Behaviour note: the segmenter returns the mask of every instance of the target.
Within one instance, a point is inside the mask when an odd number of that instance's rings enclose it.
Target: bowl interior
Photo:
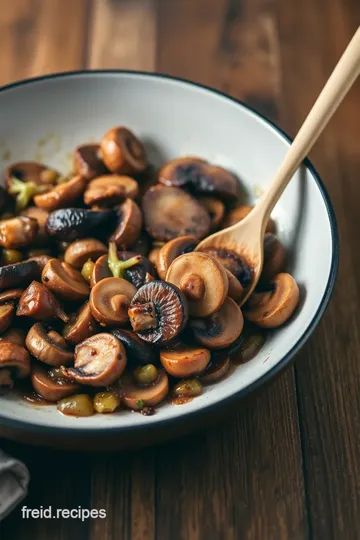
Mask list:
[[[288,147],[288,142],[281,133],[258,115],[230,99],[192,84],[161,77],[129,73],[86,73],[43,79],[5,89],[0,92],[0,163],[2,171],[11,162],[28,159],[43,161],[66,172],[70,169],[72,151],[76,145],[88,141],[97,141],[113,125],[128,125],[145,143],[151,163],[158,165],[171,158],[187,154],[199,155],[236,173],[245,189],[248,201],[254,202],[269,183]],[[214,404],[248,387],[277,368],[285,357],[289,357],[315,321],[333,283],[335,222],[329,215],[329,206],[312,170],[304,166],[296,175],[284,193],[273,213],[278,229],[278,234],[288,250],[290,260],[289,269],[301,286],[301,305],[292,319],[285,327],[271,334],[261,352],[252,361],[238,367],[234,374],[223,381],[207,388],[202,396],[186,404],[179,406],[165,404],[151,417],[125,412],[107,416],[98,415],[88,418],[73,418],[60,415],[54,407],[34,407],[8,394],[1,397],[1,414],[3,421],[18,420],[44,426],[105,429],[138,425],[149,425],[190,413]]]

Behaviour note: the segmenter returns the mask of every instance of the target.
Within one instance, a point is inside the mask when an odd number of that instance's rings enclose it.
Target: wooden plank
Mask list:
[[[360,256],[358,252],[356,231],[360,222],[358,204],[360,193],[358,174],[360,164],[358,146],[360,113],[358,109],[360,86],[358,82],[317,145],[313,157],[334,202],[340,231],[341,262],[336,293],[322,322],[314,337],[302,352],[302,360],[296,367],[300,413],[302,427],[305,476],[312,536],[316,538],[358,538],[360,523],[359,506],[360,456],[360,395],[359,391],[360,367],[358,356],[360,342],[358,321]],[[285,127],[294,133],[299,126],[341,54],[360,20],[360,6],[356,1],[335,2],[304,0],[297,11],[285,0],[279,3],[279,30],[282,47],[282,69],[289,74],[283,81],[283,99],[280,107]]]
[[[159,450],[156,471],[156,524],[157,538],[201,540],[206,539],[252,539],[307,538],[307,526],[295,389],[293,374],[291,369],[245,411],[240,411],[236,419],[229,420],[225,426],[181,442],[173,443]],[[222,0],[215,2],[186,0],[169,2],[160,0],[157,70],[217,87],[253,105],[272,118],[276,118],[280,94],[279,46],[274,15],[274,2],[265,0]],[[175,499],[177,512],[172,512]]]
[[[89,7],[89,0],[50,0],[31,1],[23,0],[13,0],[9,3],[5,0],[1,0],[0,19],[1,51],[0,68],[0,84],[5,84],[12,81],[51,72],[83,68],[84,48],[86,33],[87,14]]]

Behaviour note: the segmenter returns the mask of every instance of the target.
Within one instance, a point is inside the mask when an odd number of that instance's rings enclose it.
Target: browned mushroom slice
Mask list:
[[[163,344],[167,343],[177,336],[186,325],[188,316],[188,310],[186,298],[180,290],[172,284],[155,280],[146,284],[138,290],[132,300],[128,313],[133,330],[145,341],[158,344]]]
[[[7,331],[0,336],[0,341],[4,341],[5,340],[18,345],[22,347],[25,347],[25,342],[26,334],[24,330],[20,328],[9,328]]]
[[[58,337],[62,339],[63,338],[54,331],[47,333],[42,323],[35,323],[29,331],[26,337],[26,347],[33,356],[40,361],[46,364],[57,367],[68,364],[72,361],[74,356],[73,353],[62,345],[63,341],[60,343]]]
[[[226,268],[226,273],[228,278],[229,284],[228,292],[228,296],[237,302],[239,302],[241,299],[244,293],[244,289],[241,284],[239,280],[228,270]]]
[[[193,197],[181,189],[174,187],[167,187],[158,185],[149,189],[145,194],[142,201],[142,205],[146,230],[153,238],[162,241],[167,241],[180,236],[190,235],[200,239],[204,237],[209,233],[210,227],[210,218],[204,207]]]
[[[96,178],[89,183],[84,194],[84,203],[90,206],[94,205],[103,206],[113,206],[121,202],[127,198],[135,199],[138,195],[139,189],[138,183],[132,177],[114,174],[112,175],[106,175]]]
[[[31,282],[32,280],[40,277],[41,271],[37,261],[33,260],[28,260],[17,263],[0,267],[0,291],[6,289],[16,286],[16,287],[22,284]]]
[[[166,281],[172,283],[181,289],[188,299],[189,309],[189,314],[193,316],[202,317],[206,317],[219,310],[225,299],[228,293],[229,282],[225,269],[214,259],[203,253],[199,252],[193,252],[191,253],[182,255],[173,261],[166,275]]]
[[[135,243],[141,232],[143,220],[141,211],[137,204],[131,199],[126,199],[118,208],[118,224],[111,238],[118,246],[124,249]]]
[[[136,288],[124,278],[106,278],[97,283],[91,290],[89,302],[92,315],[102,326],[120,326],[125,324],[129,321],[128,310],[130,303],[136,292]]]
[[[157,271],[161,279],[165,280],[167,272],[172,262],[178,257],[183,254],[192,252],[197,245],[198,241],[194,236],[180,236],[182,237],[175,238],[164,244],[160,249],[158,257],[157,266]]]
[[[247,216],[252,210],[255,206],[247,205],[239,205],[232,209],[227,215],[224,219],[222,223],[222,228],[226,228],[232,226],[236,224]],[[266,228],[266,232],[273,233],[275,232],[275,223],[270,217]]]
[[[147,165],[147,161],[145,149],[141,141],[128,129],[124,127],[114,127],[108,131],[102,139],[100,144],[103,160],[108,169],[114,173],[127,174],[133,174],[143,171]]]
[[[122,381],[121,394],[123,403],[129,408],[133,410],[141,410],[145,407],[154,407],[162,402],[168,394],[169,390],[168,375],[160,369],[158,378],[154,383],[147,386],[142,386],[135,384],[131,378],[128,378]]]
[[[8,249],[14,249],[27,246],[33,242],[39,230],[39,226],[36,220],[28,217],[17,217],[0,221],[0,245]]]
[[[298,304],[299,300],[299,288],[295,280],[290,274],[284,273],[277,274],[270,285],[270,290],[263,292],[257,292],[252,294],[244,307],[244,314],[247,319],[259,326],[266,328],[275,328],[282,325],[290,318]]]
[[[265,331],[259,328],[253,328],[249,329],[245,326],[243,334],[244,339],[239,348],[236,352],[231,354],[232,358],[238,363],[245,363],[249,361],[257,355],[262,348],[265,342]]]
[[[85,238],[76,241],[69,245],[66,250],[64,256],[65,262],[76,268],[82,268],[85,262],[90,259],[90,260],[95,261],[101,256],[107,253],[107,247],[103,243],[96,239],[92,238]]]
[[[167,350],[162,350],[160,353],[160,359],[164,368],[172,377],[183,378],[194,376],[203,373],[207,367],[210,361],[210,351],[205,348],[201,348],[187,347],[183,346],[178,348]]]
[[[75,314],[71,315],[69,323],[65,326],[63,332],[63,336],[67,342],[76,345],[80,343],[86,339],[90,337],[97,332],[98,326],[94,318],[91,313],[90,307],[87,301]]]
[[[32,366],[31,375],[31,382],[34,390],[46,400],[48,401],[55,402],[67,396],[74,394],[80,389],[80,385],[65,377],[58,368],[48,370],[41,366],[36,364]]]
[[[66,300],[79,301],[86,300],[90,291],[89,286],[79,271],[73,269],[70,265],[57,259],[51,259],[44,268],[42,272],[42,283],[57,296]]]
[[[217,230],[220,224],[223,219],[225,212],[225,207],[223,202],[219,199],[214,197],[208,196],[203,196],[198,199],[200,203],[204,206],[208,213],[210,217],[211,223],[211,230]]]
[[[97,260],[94,265],[90,280],[90,285],[92,289],[99,281],[112,276],[108,263],[108,255],[104,255]]]
[[[58,177],[60,176],[56,170],[52,169],[45,165],[35,161],[24,161],[20,162],[14,163],[6,169],[5,176],[5,183],[8,190],[11,186],[11,181],[14,177],[24,183],[33,182],[38,185],[55,185]]]
[[[135,333],[129,330],[118,328],[113,330],[110,332],[121,341],[124,346],[127,355],[128,365],[135,367],[135,366],[151,364],[157,363],[158,359],[158,351],[148,343],[144,341]]]
[[[233,299],[227,298],[220,310],[209,317],[205,319],[193,319],[190,323],[192,329],[193,329],[196,340],[202,345],[211,349],[222,349],[230,346],[240,335],[243,329],[244,322],[242,313],[239,307]]]
[[[125,350],[121,342],[113,335],[106,333],[101,333],[87,339],[76,347],[74,368],[70,368],[64,369],[65,375],[82,384],[99,387],[113,384],[121,375],[126,367],[127,359]]]
[[[24,291],[24,289],[16,288],[18,289],[11,289],[4,292],[0,293],[0,304],[11,303],[16,303],[20,298]]]
[[[0,386],[7,386],[12,387],[15,378],[25,378],[29,376],[30,372],[30,356],[26,349],[19,345],[3,339],[0,346]]]
[[[44,321],[59,317],[62,321],[66,322],[70,319],[63,310],[55,296],[50,290],[40,283],[33,281],[23,293],[18,304],[16,315],[19,316],[25,316],[34,318],[35,320]]]
[[[217,260],[224,268],[232,273],[240,282],[243,288],[245,289],[249,287],[252,281],[252,270],[245,260],[241,258],[234,252],[229,250],[217,248],[206,248],[202,251],[209,255],[213,258]]]
[[[90,143],[88,144],[84,144],[76,147],[73,157],[73,166],[75,173],[89,180],[106,173],[107,171],[106,167],[101,158],[100,153],[100,144]]]
[[[3,304],[5,305],[0,305],[0,333],[4,332],[8,329],[12,322],[15,314],[15,309],[13,305],[9,304]]]
[[[160,170],[158,176],[159,182],[166,186],[179,187],[192,184],[194,179],[200,174],[201,166],[208,163],[203,159],[191,156],[187,156],[185,157],[178,158],[168,161]]]
[[[230,371],[231,363],[229,355],[226,354],[218,359],[214,358],[211,354],[211,361],[207,368],[201,376],[200,378],[201,382],[207,384],[211,384],[220,380],[224,378]]]
[[[161,248],[157,247],[158,248],[153,248],[148,255],[148,259],[150,262],[154,267],[157,271],[159,253]]]
[[[271,233],[267,233],[264,237],[264,258],[263,267],[260,279],[262,283],[268,283],[278,274],[285,270],[286,262],[286,255],[285,248],[277,237]]]
[[[50,212],[70,206],[81,196],[85,189],[87,184],[87,180],[81,176],[78,175],[65,183],[59,185],[50,192],[40,195],[36,195],[34,198],[35,205]]]
[[[39,228],[36,239],[35,240],[37,245],[43,244],[47,241],[48,237],[45,227],[49,213],[47,210],[33,206],[31,206],[22,211],[20,215],[34,219],[38,222]]]

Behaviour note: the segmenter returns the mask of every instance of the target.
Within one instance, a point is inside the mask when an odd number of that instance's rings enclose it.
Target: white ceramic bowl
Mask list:
[[[248,193],[250,201],[254,201],[268,184],[289,146],[289,138],[278,128],[247,106],[215,91],[191,83],[162,76],[128,72],[85,72],[48,76],[7,86],[0,91],[0,163],[2,171],[11,161],[36,159],[63,170],[69,167],[69,155],[78,143],[99,139],[113,125],[128,125],[145,143],[150,161],[158,165],[171,158],[187,154],[197,155],[228,168],[237,173]],[[55,407],[35,407],[9,394],[0,397],[0,427],[43,433],[50,436],[93,435],[105,432],[126,437],[130,443],[135,432],[139,441],[143,432],[150,440],[161,429],[186,425],[187,419],[199,424],[204,413],[213,412],[236,397],[241,397],[257,388],[280,371],[303,345],[319,321],[329,300],[335,281],[338,262],[338,242],[335,216],[327,193],[312,165],[308,161],[287,188],[273,213],[281,240],[290,254],[290,271],[301,286],[301,305],[291,322],[271,335],[258,355],[222,382],[207,388],[202,396],[182,406],[164,405],[151,418],[130,412],[84,418],[75,418],[59,414]]]

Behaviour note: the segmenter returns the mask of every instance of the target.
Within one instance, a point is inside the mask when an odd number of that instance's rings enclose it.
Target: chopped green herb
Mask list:
[[[117,251],[115,242],[110,242],[109,246],[108,261],[108,265],[110,270],[114,277],[124,278],[124,271],[139,263],[141,260],[141,256],[137,255],[125,261],[120,261],[117,255]]]
[[[31,200],[35,195],[43,193],[49,189],[49,187],[45,185],[39,185],[32,181],[24,182],[14,177],[12,177],[10,181],[10,186],[8,191],[11,195],[15,195],[16,201],[16,207],[17,211],[24,210],[28,205]]]
[[[136,403],[139,408],[142,409],[144,408],[145,404],[143,400],[138,400]]]

